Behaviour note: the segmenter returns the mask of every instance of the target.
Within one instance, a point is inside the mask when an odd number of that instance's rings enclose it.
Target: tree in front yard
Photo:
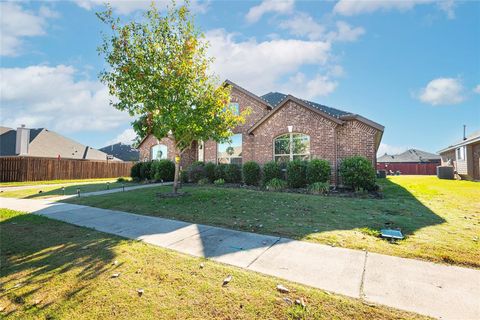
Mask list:
[[[196,141],[213,139],[218,142],[227,142],[232,134],[231,129],[244,122],[244,117],[248,111],[238,114],[229,107],[230,97],[230,88],[224,85],[218,86],[218,79],[208,71],[213,60],[207,56],[207,43],[204,36],[195,26],[187,4],[179,7],[171,6],[164,15],[153,5],[146,12],[142,20],[123,23],[118,17],[114,17],[110,7],[96,15],[111,29],[111,35],[106,35],[98,51],[104,55],[109,68],[101,72],[99,79],[109,87],[109,93],[116,99],[110,103],[117,109],[126,111],[137,119],[132,125],[139,135],[150,133],[160,140],[165,137],[171,140],[174,146],[175,164],[174,193],[178,188],[181,155]]]

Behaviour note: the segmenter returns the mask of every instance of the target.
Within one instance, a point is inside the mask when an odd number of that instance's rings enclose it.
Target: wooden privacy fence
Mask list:
[[[101,161],[66,159],[45,158],[35,157],[0,157],[0,182],[53,180],[62,179],[79,179],[102,178],[113,178],[117,177],[130,176],[130,172],[133,162]]]
[[[436,175],[436,167],[440,165],[440,162],[432,162],[428,163],[377,163],[377,170],[386,170],[387,172],[390,170],[395,171],[393,172],[400,171],[404,175]]]

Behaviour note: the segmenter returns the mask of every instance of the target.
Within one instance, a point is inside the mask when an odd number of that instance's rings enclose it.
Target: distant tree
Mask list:
[[[173,191],[177,193],[180,171],[180,157],[195,141],[212,139],[218,142],[227,142],[232,134],[231,129],[244,122],[244,118],[248,110],[239,115],[236,111],[229,108],[230,96],[230,88],[224,85],[218,86],[218,79],[209,73],[209,68],[213,60],[207,57],[207,43],[203,34],[196,28],[187,4],[177,7],[173,4],[163,16],[153,4],[144,14],[144,19],[122,23],[119,17],[114,17],[110,5],[105,11],[97,13],[98,18],[110,27],[111,35],[105,35],[99,51],[104,57],[109,67],[100,73],[100,80],[108,86],[110,94],[117,99],[110,102],[116,109],[125,111],[138,119],[132,124],[139,137],[150,133],[159,139],[167,137],[173,142],[175,158],[175,174]]]

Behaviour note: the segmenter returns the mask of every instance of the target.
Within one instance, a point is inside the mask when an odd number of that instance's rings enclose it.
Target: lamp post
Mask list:
[[[76,189],[77,193],[77,197],[80,197],[80,188],[78,188]]]
[[[63,185],[62,190],[63,196],[65,196],[65,188]]]
[[[106,183],[107,187],[107,190],[111,189],[110,188],[110,182],[108,182]]]

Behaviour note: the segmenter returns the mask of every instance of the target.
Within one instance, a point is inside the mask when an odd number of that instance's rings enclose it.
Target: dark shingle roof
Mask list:
[[[378,158],[376,162],[383,163],[406,162],[415,163],[420,162],[424,162],[437,161],[442,159],[439,155],[415,149],[410,149],[398,155],[390,155],[386,154]]]
[[[138,161],[139,159],[139,150],[135,149],[130,145],[123,144],[121,143],[111,145],[107,146],[100,149],[99,150],[115,157],[124,161]]]
[[[328,114],[336,118],[347,115],[352,113],[347,112],[337,109],[333,108],[314,102],[302,99],[299,99],[307,104]],[[263,100],[269,104],[274,108],[280,104],[288,95],[278,92],[271,92],[259,97]]]

